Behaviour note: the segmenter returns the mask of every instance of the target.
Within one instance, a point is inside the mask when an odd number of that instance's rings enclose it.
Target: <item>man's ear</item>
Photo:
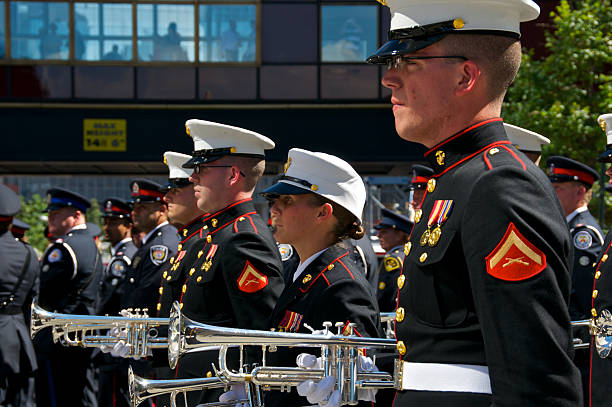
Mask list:
[[[333,208],[331,204],[329,203],[325,203],[319,207],[319,210],[317,214],[317,220],[324,221],[328,219],[333,216]]]
[[[228,181],[230,186],[233,186],[237,184],[240,180],[241,173],[238,167],[232,166],[231,169],[230,177]]]
[[[461,63],[459,70],[458,80],[457,85],[457,95],[459,96],[464,95],[473,91],[481,78],[482,74],[481,70],[475,62],[471,60],[469,60]]]

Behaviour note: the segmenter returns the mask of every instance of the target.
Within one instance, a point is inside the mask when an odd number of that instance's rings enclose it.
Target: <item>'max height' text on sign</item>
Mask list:
[[[126,119],[83,119],[83,150],[100,152],[104,151],[113,152],[126,152],[127,150]]]

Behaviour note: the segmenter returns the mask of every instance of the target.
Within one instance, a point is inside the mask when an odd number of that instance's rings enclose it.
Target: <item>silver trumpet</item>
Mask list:
[[[169,394],[170,398],[170,407],[177,407],[176,398],[179,394],[183,394],[185,401],[185,407],[187,404],[186,393],[190,391],[200,391],[210,389],[225,388],[227,384],[216,377],[185,379],[157,380],[145,379],[134,375],[131,365],[128,371],[128,385],[131,407],[136,407],[145,400],[152,397]],[[229,406],[233,407],[236,403],[243,402],[247,402],[247,400],[238,400],[226,403],[222,402],[209,404],[207,406]]]
[[[344,323],[335,323],[339,333],[333,335],[329,330],[331,322],[324,323],[324,334],[301,334],[219,327],[196,322],[182,315],[178,303],[174,303],[171,312],[168,333],[168,352],[170,368],[175,368],[179,358],[186,353],[201,350],[215,345],[220,346],[219,355],[219,367],[214,367],[216,376],[226,383],[252,383],[257,389],[254,397],[249,397],[252,406],[260,406],[262,398],[259,390],[279,389],[286,392],[293,386],[307,380],[319,380],[329,375],[336,377],[336,385],[342,396],[343,404],[355,405],[358,401],[358,390],[364,388],[396,388],[392,374],[384,372],[358,372],[359,350],[363,348],[396,348],[396,340],[390,339],[361,337],[353,335],[353,324],[349,324],[348,335],[342,335]],[[296,367],[274,367],[266,365],[266,353],[276,351],[278,346],[321,348],[322,369],[307,369]],[[247,372],[243,366],[243,346],[262,346],[262,364]],[[240,346],[240,371],[232,371],[227,365],[227,351],[230,346]]]
[[[125,317],[119,316],[115,317],[105,316],[64,314],[47,311],[38,306],[35,299],[31,306],[30,335],[32,339],[39,331],[48,327],[52,329],[53,341],[61,343],[66,346],[90,347],[113,346],[122,339],[129,346],[130,352],[126,357],[145,357],[150,349],[166,348],[168,344],[167,337],[158,337],[158,327],[168,325],[168,318],[149,318],[145,310],[138,309],[134,310],[128,309],[129,315]],[[98,330],[109,330],[116,327],[124,332],[120,337],[109,335],[100,334]]]
[[[598,317],[585,320],[571,321],[571,325],[574,327],[587,327],[596,347],[597,354],[602,358],[608,357],[612,348],[612,314],[609,310],[605,309],[600,312]],[[587,348],[591,345],[588,343],[584,343],[578,338],[574,338],[574,348],[577,349]]]

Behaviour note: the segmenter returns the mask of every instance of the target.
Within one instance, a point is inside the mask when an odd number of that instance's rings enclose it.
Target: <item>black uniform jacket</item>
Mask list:
[[[583,212],[580,212],[573,217],[568,224],[574,248],[574,260],[572,278],[572,291],[570,299],[570,315],[573,320],[585,319],[590,317],[592,285],[595,271],[594,264],[600,255],[603,247],[604,240],[603,233],[599,224],[588,210]]]
[[[29,307],[38,288],[39,265],[37,256],[32,247],[14,238],[10,230],[0,236],[0,255],[3,259],[0,263],[0,337],[0,376],[5,377],[9,374],[28,374],[37,368],[36,357],[30,336],[28,327],[24,319],[24,312],[29,313]],[[10,295],[14,292],[25,261],[27,252],[31,252],[24,277],[16,291],[12,301],[9,300]],[[4,301],[8,302],[6,306],[1,305]]]
[[[103,273],[103,266],[101,257],[94,240],[87,229],[73,229],[67,235],[60,238],[47,248],[42,257],[41,264],[39,304],[42,308],[51,311],[73,314],[95,314],[95,302],[97,295],[100,279]]]
[[[120,297],[120,308],[147,308],[150,315],[154,315],[158,299],[159,285],[162,273],[162,266],[165,261],[173,256],[176,252],[179,241],[178,233],[175,227],[169,224],[158,226],[146,242],[137,250],[132,259],[132,264],[127,270],[125,278],[119,289]]]
[[[169,281],[180,289],[178,298],[185,316],[196,321],[218,326],[252,329],[267,329],[267,321],[285,285],[279,251],[271,233],[263,219],[256,213],[251,198],[236,202],[217,212],[203,218],[202,237],[194,246],[196,260],[193,264],[185,264],[186,273],[181,278],[173,275],[171,279],[180,278],[177,282]],[[176,377],[201,377],[212,370],[211,363],[217,364],[218,356],[217,350],[184,355],[179,361]],[[247,360],[253,361],[253,356],[247,355]],[[201,399],[201,401],[218,401]]]
[[[425,154],[435,172],[418,211],[410,240],[406,245],[403,272],[405,282],[399,290],[398,315],[405,314],[396,325],[398,347],[405,361],[417,362],[488,365],[492,391],[492,404],[496,406],[577,406],[581,399],[579,372],[572,362],[573,349],[568,308],[571,278],[572,247],[566,221],[552,186],[543,172],[509,143],[500,118],[480,122],[452,136]],[[438,225],[441,233],[434,232]]]
[[[305,324],[316,330],[323,329],[323,321],[333,322],[356,323],[356,335],[371,337],[381,337],[380,315],[377,304],[363,270],[356,266],[351,257],[351,250],[339,243],[330,247],[309,264],[296,280],[288,285],[283,292],[272,314],[269,327],[284,332],[310,333]],[[296,357],[301,353],[310,353],[320,357],[320,353],[312,349],[279,347],[277,351],[268,354],[267,365],[296,367]],[[305,398],[299,396],[293,389],[291,393],[271,392],[266,395],[266,406],[301,406],[309,404]],[[332,332],[336,332],[337,328],[333,327]]]
[[[597,261],[591,296],[592,302],[591,317],[599,317],[604,309],[612,312],[612,258],[612,232],[606,236],[603,253]],[[590,355],[590,404],[584,403],[592,407],[609,407],[612,403],[612,399],[610,393],[610,379],[612,376],[612,357],[601,358],[598,354],[594,340],[591,338]]]
[[[397,304],[397,279],[401,273],[404,259],[404,246],[396,246],[388,251],[382,260],[378,270],[378,279],[377,300],[381,312],[390,312],[395,311]]]
[[[124,279],[128,268],[131,264],[131,260],[137,250],[137,248],[129,237],[120,242],[114,252],[109,262],[104,271],[104,275],[100,283],[98,301],[95,312],[99,315],[103,315],[107,314],[111,316],[118,315],[120,310],[119,297],[117,289]]]

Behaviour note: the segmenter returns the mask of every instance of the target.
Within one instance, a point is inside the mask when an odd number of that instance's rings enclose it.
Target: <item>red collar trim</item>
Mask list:
[[[445,140],[433,147],[424,154],[425,157],[434,151],[439,149],[443,145],[461,136],[470,131],[489,123],[496,122],[503,122],[503,118],[492,118],[494,119],[489,119],[475,124],[459,132]]]
[[[464,157],[464,158],[448,167],[443,171],[439,173],[434,175],[433,177],[436,178],[442,175],[463,162],[472,158],[473,157],[486,150],[492,148],[496,146],[505,145],[509,145],[512,143],[508,140],[504,141],[498,141],[488,145],[475,152],[468,156]]]

